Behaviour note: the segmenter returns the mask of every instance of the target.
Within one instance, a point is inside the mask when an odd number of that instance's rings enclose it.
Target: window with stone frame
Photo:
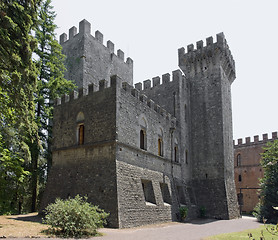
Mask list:
[[[152,181],[144,179],[141,179],[142,188],[143,190],[144,196],[146,203],[149,203],[156,204],[155,196],[153,188]]]
[[[145,129],[141,129],[140,132],[140,148],[144,150],[146,150],[146,130]]]
[[[163,201],[163,202],[168,204],[172,204],[172,201],[168,186],[168,184],[166,183],[160,183],[160,187],[162,195]]]

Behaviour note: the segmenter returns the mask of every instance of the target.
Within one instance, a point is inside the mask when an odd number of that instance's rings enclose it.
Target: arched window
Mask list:
[[[238,154],[237,157],[237,166],[241,166],[241,154]]]
[[[163,156],[163,143],[162,138],[158,138],[158,154],[159,156]]]
[[[83,145],[84,143],[84,124],[80,124],[78,130],[78,145]]]
[[[79,112],[77,115],[76,119],[77,125],[77,130],[76,128],[77,133],[76,131],[77,141],[78,145],[83,145],[84,143],[84,132],[85,134],[84,127],[84,121],[85,119],[84,114],[83,112]]]
[[[147,123],[146,119],[144,115],[143,115],[139,117],[139,127],[140,131],[139,135],[140,139],[139,138],[140,149],[147,150]]]
[[[144,129],[141,129],[140,132],[140,148],[146,150],[146,133]]]

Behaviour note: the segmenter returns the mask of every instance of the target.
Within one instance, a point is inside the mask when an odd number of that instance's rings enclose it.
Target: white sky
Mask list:
[[[277,96],[278,81],[276,71],[278,67],[278,0],[272,0],[177,0],[104,0],[52,0],[52,4],[56,13],[57,37],[64,32],[68,34],[68,29],[73,26],[78,27],[79,22],[85,18],[91,23],[91,34],[98,30],[104,34],[104,43],[110,39],[115,45],[115,50],[122,49],[125,53],[125,57],[131,57],[134,62],[134,83],[142,81],[178,69],[178,48],[185,47],[200,40],[205,41],[208,36],[214,36],[220,32],[224,32],[236,63],[236,73],[237,77],[232,86],[234,139],[249,137],[260,135],[267,132],[271,138],[271,133],[278,130],[277,121],[278,117],[276,100]]]

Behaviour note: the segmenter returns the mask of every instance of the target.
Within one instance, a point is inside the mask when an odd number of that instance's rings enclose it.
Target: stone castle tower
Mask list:
[[[78,92],[74,92],[57,100],[54,112],[53,142],[53,164],[42,202],[41,209],[58,197],[62,198],[73,197],[77,194],[88,196],[88,200],[110,213],[109,225],[115,227],[130,227],[159,222],[177,220],[180,206],[187,206],[189,210],[189,217],[196,217],[200,208],[206,208],[206,216],[221,219],[237,218],[239,214],[234,183],[231,96],[231,84],[235,78],[235,68],[233,59],[223,34],[218,34],[215,43],[211,36],[204,47],[202,41],[197,42],[197,50],[189,44],[186,54],[184,48],[179,49],[179,66],[182,71],[176,70],[169,74],[158,77],[133,85],[133,62],[130,58],[124,59],[124,54],[120,49],[114,55],[114,45],[110,40],[103,46],[103,36],[98,30],[92,37],[89,23],[85,19],[79,23],[79,34],[74,26],[69,31],[69,40],[66,34],[61,35],[60,42],[67,57],[67,79],[75,81],[79,88]]]

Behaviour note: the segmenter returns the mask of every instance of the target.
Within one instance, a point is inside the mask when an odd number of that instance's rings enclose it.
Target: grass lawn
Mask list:
[[[205,240],[232,240],[251,239],[260,240],[260,238],[262,235],[261,233],[263,232],[264,239],[267,240],[277,240],[278,238],[278,232],[276,232],[276,235],[273,235],[266,230],[265,226],[260,226],[260,227],[256,229],[252,229],[234,233],[229,233],[221,234],[209,237],[204,239]],[[269,229],[272,226],[272,227],[276,227],[275,225],[268,225]],[[252,238],[249,238],[248,235],[250,233],[252,234]]]

